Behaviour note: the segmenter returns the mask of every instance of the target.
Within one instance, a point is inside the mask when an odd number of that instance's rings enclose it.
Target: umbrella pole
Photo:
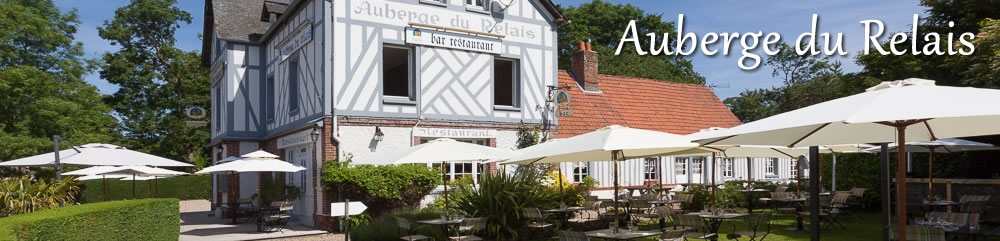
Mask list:
[[[747,176],[748,184],[753,181],[752,178],[752,167],[751,158],[747,157]]]
[[[933,162],[934,148],[930,146],[929,151],[929,170],[928,191],[928,200],[932,200],[933,194]]]
[[[612,156],[611,160],[613,164],[614,194],[614,232],[617,233],[618,231],[619,210],[618,195],[619,194],[618,190],[619,186],[618,179],[618,174],[617,151],[612,151]]]
[[[152,184],[151,182],[147,182],[147,185],[148,197],[152,198]]]
[[[832,167],[831,171],[832,171],[831,177],[832,181],[832,185],[831,190],[835,193],[837,189],[836,188],[836,169],[837,157],[835,152],[833,152],[832,155]]]
[[[714,151],[712,154],[711,179],[712,178],[711,184],[712,182],[712,196],[711,194],[712,202],[712,207],[715,208],[716,204],[716,180],[715,182],[716,176],[715,177],[716,167],[716,154]]]
[[[803,170],[801,168],[801,158],[797,157],[795,158],[796,162],[796,177],[795,175],[796,181],[796,190],[798,194],[801,194],[801,177],[800,179]]]
[[[663,189],[664,183],[663,176],[665,176],[664,167],[665,157],[660,157],[660,162],[658,176],[657,175],[659,182],[659,192],[657,196],[659,198],[660,194],[665,196],[664,187]]]
[[[450,216],[449,215],[449,210],[448,189],[448,179],[446,171],[446,162],[442,161],[441,170],[442,170],[444,187],[444,196],[445,208],[444,212],[446,221]]]
[[[154,176],[154,186],[155,190],[154,197],[158,197],[158,177],[156,176]]]
[[[135,176],[133,173],[132,186],[132,199],[135,199]]]
[[[897,135],[897,150],[898,154],[896,182],[897,186],[897,215],[896,222],[897,240],[907,240],[906,235],[906,209],[907,205],[906,203],[907,199],[906,192],[906,156],[905,135],[906,125],[900,124],[896,125]]]
[[[564,200],[563,185],[563,181],[562,183],[563,177],[563,175],[561,169],[561,164],[558,164],[557,162],[557,169],[559,176],[558,175],[559,181],[558,179],[560,198],[560,204],[565,204]]]

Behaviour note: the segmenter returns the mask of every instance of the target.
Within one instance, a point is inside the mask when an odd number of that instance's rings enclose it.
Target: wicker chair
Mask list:
[[[286,229],[290,229],[288,222],[291,217],[291,213],[293,209],[293,205],[291,202],[283,201],[274,201],[271,205],[279,208],[274,211],[262,217],[267,230],[277,229],[283,233],[282,228]]]
[[[401,217],[395,217],[397,224],[399,234],[406,234],[399,237],[401,240],[410,241],[416,241],[429,240],[434,241],[435,239],[431,237],[426,236],[417,234],[415,234],[415,230],[417,230],[420,228],[413,228],[409,221]]]
[[[652,212],[653,205],[649,204],[647,200],[638,199],[634,199],[629,201],[629,206],[630,210],[629,214],[631,215],[633,222],[638,223],[642,219],[651,219],[659,216]]]
[[[908,241],[947,241],[946,237],[945,232],[943,228],[937,227],[914,225],[906,225],[906,237]],[[896,236],[896,232],[893,227],[889,230],[891,240],[898,240]]]
[[[484,239],[474,235],[486,228],[486,220],[482,218],[465,218],[459,226],[457,232],[457,236],[448,237],[450,240],[459,241],[480,241]]]
[[[688,227],[689,232],[685,232],[682,236],[684,240],[696,239],[709,240],[713,240],[717,238],[717,234],[713,233],[707,233],[703,232],[706,228],[706,224],[701,217],[690,215],[675,215],[674,218],[676,226]]]

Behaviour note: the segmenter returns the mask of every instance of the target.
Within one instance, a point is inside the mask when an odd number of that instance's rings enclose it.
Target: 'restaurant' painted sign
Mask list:
[[[309,22],[304,22],[294,29],[294,32],[286,36],[287,37],[277,44],[279,50],[282,56],[282,60],[286,59],[290,55],[307,44],[312,41],[313,32],[312,28],[312,24]]]
[[[496,138],[497,134],[497,130],[473,129],[461,129],[439,128],[414,128],[414,136],[429,137],[437,137],[450,138],[467,139]]]
[[[277,144],[277,149],[282,149],[287,147],[299,145],[312,143],[311,130],[306,130],[300,132],[288,135],[284,137],[278,139]]]
[[[494,54],[501,54],[501,40],[494,38],[485,37],[466,34],[448,32],[416,27],[411,27],[406,29],[406,43],[437,47],[489,53]]]

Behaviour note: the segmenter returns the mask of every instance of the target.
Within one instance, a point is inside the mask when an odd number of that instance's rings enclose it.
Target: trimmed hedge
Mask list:
[[[157,180],[159,188],[159,194],[156,198],[176,198],[182,200],[211,199],[211,175],[197,175],[195,176],[181,176],[162,179]],[[103,190],[101,185],[102,179],[81,181],[81,196],[79,200],[80,203],[90,203],[103,201]],[[110,183],[110,192],[111,200],[125,200],[132,199],[132,181],[125,181],[114,179],[109,179]],[[151,189],[155,190],[152,179],[147,181],[135,181],[135,199],[142,199],[151,197]]]
[[[151,199],[120,201],[86,204],[45,210],[26,214],[11,216],[0,219],[0,240],[177,240],[179,236],[180,221],[179,210],[179,199]]]

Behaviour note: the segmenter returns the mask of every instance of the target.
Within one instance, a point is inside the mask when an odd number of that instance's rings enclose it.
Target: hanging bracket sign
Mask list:
[[[473,35],[449,32],[442,31],[424,28],[412,27],[408,27],[405,34],[407,44],[412,44],[446,48],[495,54],[501,54],[502,44],[501,39]]]

